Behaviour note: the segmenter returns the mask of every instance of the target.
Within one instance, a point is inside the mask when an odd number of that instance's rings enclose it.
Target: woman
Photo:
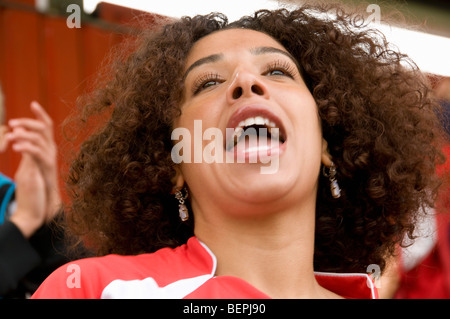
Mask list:
[[[110,120],[82,145],[80,153],[71,168],[69,184],[74,199],[67,211],[71,230],[100,255],[122,254],[82,260],[61,268],[48,278],[33,297],[38,298],[301,298],[377,297],[372,285],[366,286],[367,275],[363,274],[369,265],[377,265],[381,271],[404,234],[412,232],[415,215],[421,206],[433,206],[438,184],[433,168],[442,158],[438,142],[440,132],[435,112],[437,106],[429,96],[427,84],[416,68],[403,65],[408,58],[393,51],[371,32],[351,25],[351,16],[340,13],[333,19],[321,20],[317,14],[327,12],[326,8],[303,7],[293,11],[261,11],[230,24],[221,14],[185,18],[143,34],[134,52],[113,67],[114,76],[85,102],[87,112],[111,111]],[[273,168],[268,174],[261,171],[270,164]]]

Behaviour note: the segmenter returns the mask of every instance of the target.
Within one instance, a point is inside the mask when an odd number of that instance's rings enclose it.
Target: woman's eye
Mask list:
[[[196,80],[193,86],[193,93],[194,95],[206,89],[214,86],[219,84],[223,82],[219,75],[217,74],[208,74],[205,76],[200,77],[197,81]]]
[[[202,89],[206,89],[207,88],[218,84],[219,82],[215,80],[211,80],[205,83],[201,86]]]
[[[266,71],[262,74],[268,76],[285,76],[291,78],[295,78],[296,71],[295,70],[296,67],[291,64],[291,63],[284,61],[276,61],[271,63],[266,67]]]
[[[285,72],[281,70],[272,70],[268,72],[267,71],[267,75],[285,75]]]

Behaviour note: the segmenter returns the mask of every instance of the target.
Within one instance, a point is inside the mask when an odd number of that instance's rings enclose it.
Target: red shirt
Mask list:
[[[109,255],[102,257],[98,257],[83,259],[64,265],[53,272],[42,284],[31,298],[145,298],[166,299],[189,298],[202,299],[206,298],[237,299],[243,298],[248,299],[270,298],[268,296],[240,278],[229,276],[215,276],[216,266],[216,258],[206,245],[195,237],[191,237],[187,243],[176,248],[164,248],[152,253],[132,256]],[[316,279],[321,286],[334,292],[346,298],[377,298],[377,292],[371,279],[367,274],[344,274],[315,272]]]
[[[437,203],[435,215],[435,229],[433,229],[435,237],[435,243],[426,251],[427,246],[419,246],[420,250],[426,254],[421,258],[416,258],[414,267],[406,268],[401,262],[400,273],[400,284],[396,292],[394,297],[398,299],[446,299],[450,298],[450,182],[449,178],[450,170],[450,144],[444,148],[444,153],[447,159],[444,165],[438,167],[437,171],[443,180],[440,197]],[[429,238],[432,238],[433,231],[424,235]]]

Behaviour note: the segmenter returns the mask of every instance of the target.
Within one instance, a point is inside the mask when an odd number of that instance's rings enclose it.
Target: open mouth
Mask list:
[[[284,127],[283,127],[279,118],[269,111],[264,109],[249,107],[236,112],[229,121],[226,131],[226,140],[224,145],[227,152],[233,152],[237,155],[247,157],[253,154],[259,155],[263,154],[269,156],[278,151],[282,145],[286,142],[287,138]]]

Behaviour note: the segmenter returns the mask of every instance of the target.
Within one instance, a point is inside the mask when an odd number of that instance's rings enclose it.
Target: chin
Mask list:
[[[270,202],[285,197],[293,188],[295,184],[294,175],[292,171],[283,170],[279,167],[273,174],[261,174],[261,165],[251,164],[233,164],[238,166],[233,167],[231,171],[228,172],[227,177],[229,180],[229,191],[232,192],[234,197],[240,200],[256,203],[257,202]]]

